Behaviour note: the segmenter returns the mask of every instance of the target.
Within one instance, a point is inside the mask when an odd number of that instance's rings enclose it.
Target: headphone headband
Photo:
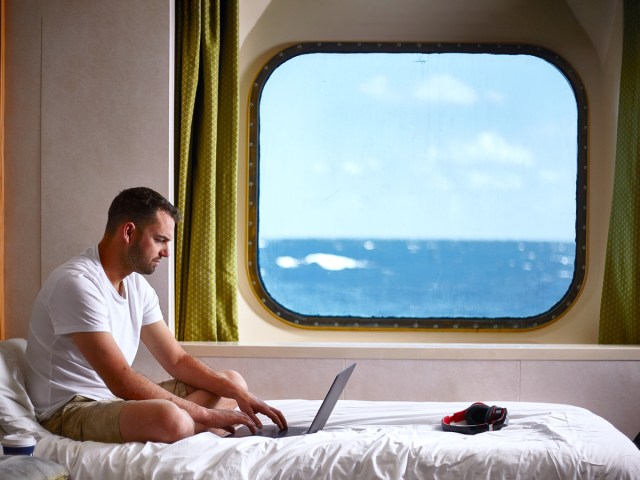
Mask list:
[[[445,416],[441,422],[441,426],[444,431],[456,432],[470,435],[490,431],[498,430],[509,424],[507,412],[506,408],[494,406],[489,406],[480,402],[476,402],[466,409],[449,416]],[[467,423],[464,425],[455,425],[463,421]]]

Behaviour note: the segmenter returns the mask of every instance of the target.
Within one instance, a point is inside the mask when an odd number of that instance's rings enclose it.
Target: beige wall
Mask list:
[[[56,266],[100,239],[106,220],[106,211],[111,200],[119,191],[130,186],[147,185],[167,195],[171,195],[172,119],[172,0],[146,0],[131,2],[127,0],[7,0],[7,34],[6,210],[6,337],[26,337],[30,308],[41,283]],[[171,313],[169,271],[166,262],[151,279],[161,298],[165,316]]]

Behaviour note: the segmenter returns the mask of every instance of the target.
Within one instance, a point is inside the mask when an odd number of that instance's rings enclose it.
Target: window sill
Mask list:
[[[253,344],[226,342],[183,342],[183,346],[188,353],[198,357],[265,358],[318,358],[413,360],[524,360],[575,361],[640,361],[640,346],[597,345],[587,344],[475,344],[387,343],[383,344],[365,343],[319,343]]]

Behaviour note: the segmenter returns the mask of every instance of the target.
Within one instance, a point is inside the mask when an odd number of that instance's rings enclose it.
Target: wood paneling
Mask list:
[[[5,338],[4,279],[4,228],[5,224],[4,217],[4,199],[5,195],[4,182],[4,135],[5,127],[4,123],[5,115],[5,0],[0,0],[0,340]]]

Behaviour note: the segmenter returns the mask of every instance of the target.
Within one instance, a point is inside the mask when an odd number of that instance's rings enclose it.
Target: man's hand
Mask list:
[[[242,395],[235,399],[238,404],[239,409],[247,415],[259,430],[263,426],[257,415],[258,413],[266,416],[272,420],[274,424],[276,424],[281,431],[287,428],[287,423],[285,418],[281,411],[268,405],[264,402],[260,400],[248,391],[244,391]],[[255,429],[251,429],[253,434],[255,433]]]
[[[202,424],[207,426],[210,429],[218,429],[223,430],[232,434],[235,432],[235,425],[246,425],[254,435],[259,427],[256,424],[247,414],[236,410],[222,409],[208,409],[208,413],[205,419],[202,420]]]
[[[263,414],[267,416],[282,430],[287,428],[287,424],[283,414],[278,410],[269,406],[251,394],[247,392],[248,399],[244,404],[247,411],[241,411],[226,409],[206,409],[206,414],[202,417],[198,418],[198,422],[210,429],[220,429],[233,434],[235,430],[234,426],[239,425],[245,425],[254,434],[263,427],[262,423],[257,416],[257,413]]]

